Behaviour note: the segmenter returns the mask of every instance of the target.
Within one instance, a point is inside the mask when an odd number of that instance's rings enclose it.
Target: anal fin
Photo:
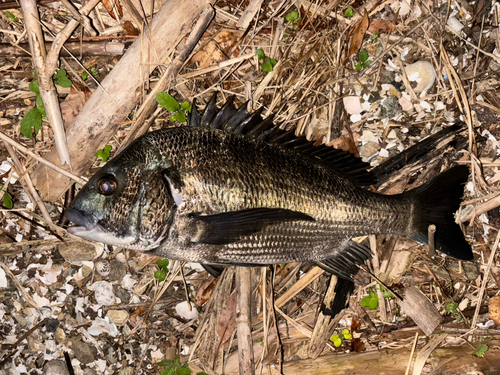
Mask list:
[[[332,257],[319,261],[315,261],[314,264],[326,271],[334,275],[351,281],[356,282],[352,277],[358,273],[360,266],[367,260],[372,258],[372,252],[368,247],[354,241],[349,241],[346,246],[338,250]]]

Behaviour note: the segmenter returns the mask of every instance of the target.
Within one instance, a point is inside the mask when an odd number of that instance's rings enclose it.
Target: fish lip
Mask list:
[[[76,231],[80,232],[83,230],[89,231],[95,228],[98,220],[92,213],[87,212],[72,208],[67,208],[64,216],[69,220],[78,226],[69,227],[68,230],[70,233],[75,234]]]

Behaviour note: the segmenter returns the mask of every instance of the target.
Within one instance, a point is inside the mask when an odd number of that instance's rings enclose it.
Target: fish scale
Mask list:
[[[374,176],[365,169],[369,166],[350,154],[324,146],[315,146],[303,137],[298,137],[261,118],[259,113],[249,114],[244,107],[236,111],[231,100],[220,113],[213,97],[202,115],[192,112],[189,126],[168,128],[146,134],[110,161],[89,180],[72,203],[66,214],[77,226],[68,230],[82,237],[170,258],[210,264],[262,265],[300,261],[314,262],[330,272],[348,279],[357,271],[359,264],[370,257],[369,251],[349,241],[354,237],[380,233],[401,235],[426,243],[428,224],[436,224],[436,249],[460,259],[472,259],[472,252],[452,214],[458,209],[469,169],[462,166],[454,167],[423,186],[405,193],[391,196],[374,193],[362,187],[374,183]],[[120,222],[109,222],[114,216],[122,218]],[[114,191],[102,191],[103,184]]]

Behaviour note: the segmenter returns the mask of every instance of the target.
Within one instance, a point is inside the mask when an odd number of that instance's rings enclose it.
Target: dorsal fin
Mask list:
[[[273,116],[263,119],[261,115],[262,109],[249,113],[247,109],[248,101],[237,110],[234,105],[234,96],[229,98],[221,109],[217,109],[217,93],[213,94],[201,115],[196,111],[196,102],[193,101],[192,111],[188,119],[189,126],[199,127],[210,127],[242,135],[257,140],[275,144],[287,149],[292,150],[315,160],[320,160],[325,164],[350,176],[354,183],[360,186],[366,186],[375,184],[377,180],[375,174],[368,172],[369,164],[365,163],[360,159],[349,153],[324,145],[314,146],[314,142],[307,140],[305,136],[296,137],[294,129],[286,131],[273,122]]]

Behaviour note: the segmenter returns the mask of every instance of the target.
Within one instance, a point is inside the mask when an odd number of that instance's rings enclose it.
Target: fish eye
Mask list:
[[[114,180],[109,178],[105,178],[98,181],[98,186],[100,193],[106,196],[109,195],[113,194],[116,190],[117,186],[117,182]]]

